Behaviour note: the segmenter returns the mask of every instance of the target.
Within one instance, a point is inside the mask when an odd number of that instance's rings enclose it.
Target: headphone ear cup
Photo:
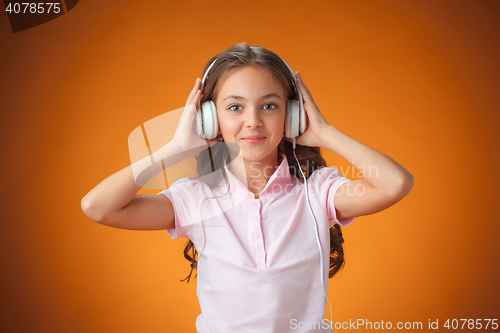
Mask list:
[[[213,126],[213,135],[212,139],[214,139],[216,138],[218,134],[219,126],[218,120],[216,107],[214,102],[212,101],[210,101],[212,106],[212,110]]]
[[[299,119],[300,107],[298,102],[294,100],[288,100],[286,113],[285,120],[285,134],[286,138],[295,138],[299,136]]]
[[[299,135],[303,134],[306,130],[307,124],[305,111],[303,105],[300,108],[300,103],[298,103],[299,107],[299,112],[298,110],[299,116],[300,131]]]
[[[203,122],[203,130],[206,140],[210,140],[214,139],[217,135],[218,131],[218,122],[216,108],[215,104],[211,99],[202,103],[201,107]]]

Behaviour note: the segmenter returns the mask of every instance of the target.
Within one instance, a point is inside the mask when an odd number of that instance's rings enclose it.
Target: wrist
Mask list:
[[[318,146],[322,148],[326,148],[328,140],[328,135],[332,128],[333,130],[334,128],[328,124],[325,124],[320,127],[320,128],[317,135]]]
[[[156,151],[151,155],[152,159],[155,163],[163,160],[166,169],[167,168],[178,163],[187,158],[191,157],[193,155],[189,155],[190,151],[186,151],[181,148],[176,142],[171,141],[165,145],[161,148]]]

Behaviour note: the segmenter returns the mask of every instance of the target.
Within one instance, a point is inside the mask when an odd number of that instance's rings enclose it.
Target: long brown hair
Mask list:
[[[288,99],[297,99],[294,81],[288,68],[278,56],[269,50],[259,47],[250,47],[245,43],[239,43],[218,54],[208,61],[203,70],[203,75],[216,58],[216,62],[212,67],[203,87],[201,103],[208,100],[216,100],[219,87],[218,83],[220,79],[232,69],[249,65],[260,65],[279,80],[283,86]],[[230,153],[226,144],[218,144],[203,151],[196,156],[198,176],[204,176],[204,181],[212,190],[219,186],[222,180],[220,173],[229,190],[229,182],[223,165],[230,163]],[[326,166],[326,162],[321,155],[319,147],[302,146],[297,143],[295,153],[307,180],[315,170]],[[339,223],[330,228],[330,257],[329,278],[333,277],[345,263],[344,257],[342,232]],[[278,146],[278,152],[284,154],[288,160],[290,174],[300,179],[303,178],[295,159],[293,152],[292,144],[283,138]],[[193,242],[189,240],[184,250],[184,256],[191,264],[191,270],[188,276],[181,281],[190,281],[191,274],[197,266],[198,252],[195,248]],[[221,169],[221,173],[212,171]]]

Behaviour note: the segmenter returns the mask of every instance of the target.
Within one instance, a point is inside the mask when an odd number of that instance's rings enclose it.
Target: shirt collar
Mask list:
[[[278,151],[279,161],[279,165],[269,179],[265,187],[260,194],[260,199],[264,199],[270,196],[276,195],[276,193],[280,193],[282,188],[287,184],[291,183],[291,175],[289,169],[289,165],[286,156],[282,153]],[[240,180],[233,175],[229,169],[227,164],[225,164],[224,167],[229,179],[232,193],[239,196],[242,196],[250,200],[255,200],[255,194],[248,189]],[[275,190],[278,186],[281,190]],[[270,170],[266,172],[269,174]]]

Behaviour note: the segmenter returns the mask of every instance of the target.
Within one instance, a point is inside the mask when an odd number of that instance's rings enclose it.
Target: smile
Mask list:
[[[266,138],[264,137],[260,137],[262,138],[244,138],[243,140],[251,144],[257,144],[261,142]]]

